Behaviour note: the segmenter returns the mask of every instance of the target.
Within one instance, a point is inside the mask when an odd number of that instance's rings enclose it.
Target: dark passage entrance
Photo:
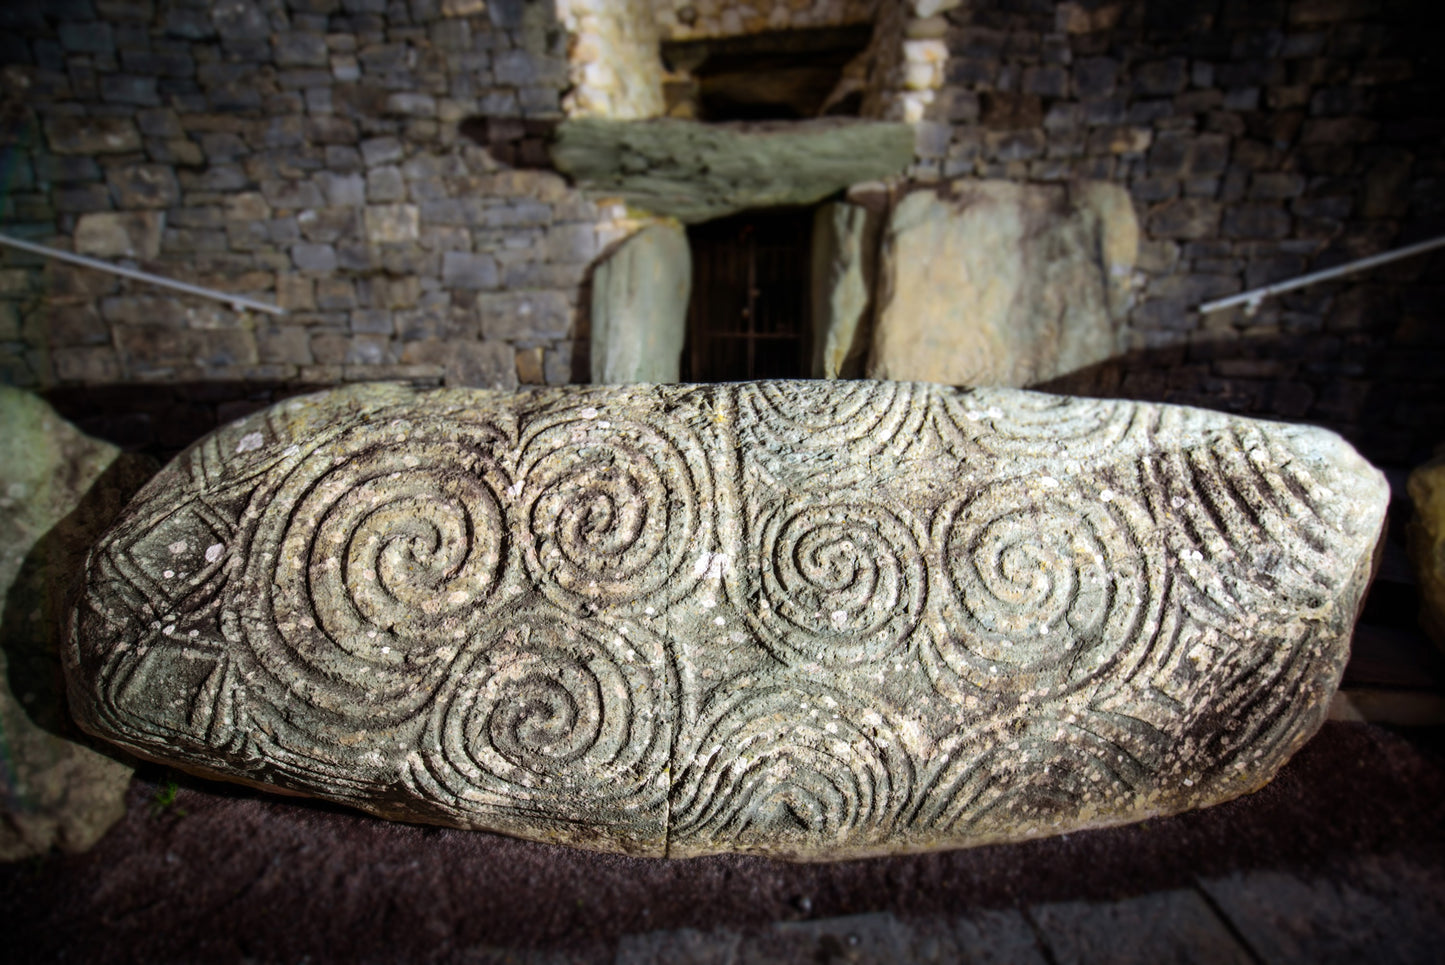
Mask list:
[[[693,254],[693,280],[681,377],[685,381],[712,382],[770,378],[801,378],[809,373],[807,336],[810,326],[810,256],[813,208],[788,208],[746,213],[690,227],[689,240]]]
[[[663,87],[669,116],[711,121],[740,120],[793,120],[824,116],[858,116],[862,98],[857,58],[865,52],[874,29],[870,23],[840,27],[781,31],[734,37],[663,43],[660,54],[671,75]]]

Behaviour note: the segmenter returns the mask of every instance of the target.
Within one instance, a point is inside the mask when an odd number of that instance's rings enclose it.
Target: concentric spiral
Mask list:
[[[241,635],[264,667],[308,704],[343,718],[364,717],[374,726],[410,715],[426,702],[449,658],[476,632],[492,603],[508,560],[509,527],[500,497],[508,482],[491,461],[498,434],[488,425],[434,420],[423,423],[380,419],[348,429],[312,448],[273,489],[259,496],[243,574],[226,609],[233,632]]]
[[[757,581],[757,588],[743,591],[743,599],[756,602],[751,618],[764,640],[786,659],[837,661],[865,660],[909,646],[907,640],[924,607],[927,582],[924,560],[910,526],[897,513],[880,506],[791,500],[774,504],[759,522],[755,564],[747,568],[748,579]]]
[[[952,671],[977,686],[1029,688],[1043,675],[1050,689],[1070,689],[1104,669],[1129,647],[1148,648],[1147,627],[1156,621],[1162,598],[1158,547],[1151,549],[1149,516],[1133,499],[1100,484],[1098,490],[1041,486],[1033,480],[1017,480],[994,486],[969,499],[945,507],[939,515],[934,543],[942,552],[941,568],[948,588],[951,632],[936,645]]]
[[[674,785],[672,804],[672,837],[677,853],[703,853],[722,849],[785,852],[802,841],[811,851],[828,844],[862,847],[887,838],[911,792],[914,766],[894,727],[882,714],[824,686],[769,685],[749,680],[721,687],[685,743],[687,764]]]
[[[1059,466],[1068,461],[1078,462],[1118,453],[1118,447],[1128,439],[1145,443],[1158,417],[1156,409],[1129,402],[1071,398],[1028,392],[975,389],[940,392],[939,403],[943,417],[935,421],[951,449],[964,457],[984,454],[1014,460],[1042,459]]]
[[[897,459],[915,442],[927,410],[915,400],[924,387],[904,382],[859,382],[771,381],[737,386],[738,426],[753,467],[773,484],[798,489],[820,484],[832,489],[867,482],[870,458],[886,455]]]
[[[459,666],[438,697],[429,726],[425,757],[429,774],[464,807],[516,809],[542,818],[627,826],[659,820],[665,798],[670,732],[671,669],[662,644],[636,627],[601,620],[574,621],[552,612],[514,614],[483,635],[486,644],[473,650],[466,666]]]
[[[928,775],[920,780],[919,798],[909,817],[921,836],[935,834],[946,839],[966,836],[981,843],[1054,833],[1060,821],[1077,822],[1081,813],[1098,819],[1127,813],[1147,772],[1123,749],[1091,729],[1089,718],[1074,722],[1042,718],[1030,720],[1021,732],[1007,734],[967,734],[944,740]]]
[[[572,610],[584,605],[613,606],[639,603],[651,597],[685,592],[693,571],[687,563],[711,547],[712,519],[711,481],[701,445],[680,425],[667,427],[639,421],[612,421],[595,409],[581,408],[564,413],[528,439],[522,461],[522,512],[528,529],[522,550],[529,572],[553,601]]]

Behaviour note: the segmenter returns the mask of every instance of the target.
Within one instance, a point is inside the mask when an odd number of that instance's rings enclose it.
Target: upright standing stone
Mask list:
[[[812,374],[814,378],[856,378],[862,375],[867,354],[868,318],[871,296],[876,280],[876,219],[862,206],[838,202],[822,205],[815,214],[812,242],[812,323],[813,345]]]
[[[627,240],[595,268],[592,287],[591,342],[592,381],[601,385],[637,382],[676,382],[679,378],[691,283],[691,256],[685,232],[675,223],[652,224]]]
[[[116,447],[84,436],[37,397],[14,388],[0,387],[0,610],[0,860],[14,860],[47,852],[53,845],[72,852],[87,849],[124,813],[123,797],[132,769],[63,736],[68,732],[58,648],[65,611],[63,596],[88,547],[141,484],[138,471]]]
[[[146,489],[90,555],[68,656],[73,707],[87,727],[141,753],[209,774],[323,796],[390,817],[479,828],[606,850],[677,856],[740,851],[819,859],[1007,841],[1129,821],[1223,801],[1262,786],[1321,723],[1340,676],[1388,499],[1384,479],[1333,433],[1176,407],[902,383],[817,381],[551,389],[509,394],[364,385],[283,403],[222,430],[182,455]]]
[[[961,180],[934,190],[912,192],[896,205],[884,234],[878,314],[867,373],[874,378],[915,379],[974,386],[1023,386],[1048,380],[1118,354],[1138,244],[1137,222],[1127,192],[1113,184],[1023,185],[1012,182]]]

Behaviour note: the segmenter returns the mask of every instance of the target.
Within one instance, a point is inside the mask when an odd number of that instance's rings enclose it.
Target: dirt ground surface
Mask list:
[[[900,919],[1018,909],[1060,902],[1114,902],[1243,872],[1272,871],[1320,880],[1370,856],[1399,856],[1427,874],[1401,883],[1415,907],[1441,910],[1439,950],[1445,956],[1445,824],[1445,733],[1438,729],[1392,730],[1368,724],[1330,722],[1263,791],[1213,808],[1118,829],[1079,833],[1028,843],[915,856],[808,865],[734,856],[672,861],[601,855],[481,833],[393,824],[324,804],[191,779],[156,767],[141,770],[130,788],[128,815],[91,852],[0,866],[0,907],[7,960],[96,962],[439,962],[608,960],[625,936],[675,929],[750,931],[785,922],[885,912]]]

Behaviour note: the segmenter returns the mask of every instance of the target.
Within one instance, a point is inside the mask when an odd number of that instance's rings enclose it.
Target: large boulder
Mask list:
[[[87,849],[124,813],[124,795],[132,768],[71,739],[88,737],[72,729],[66,714],[58,645],[66,612],[65,593],[91,545],[149,474],[148,468],[109,444],[82,434],[37,397],[16,389],[0,386],[0,641],[0,820],[0,860],[15,860],[43,853],[55,846],[72,852]]]
[[[912,379],[971,386],[1023,386],[1041,382],[1107,359],[1121,351],[1123,324],[1129,305],[1139,236],[1136,216],[1127,191],[1116,185],[1091,181],[1065,186],[969,179],[907,194],[894,208],[884,234],[878,313],[867,372],[873,378]]]
[[[479,828],[605,850],[676,856],[736,851],[821,859],[1008,841],[1124,822],[1224,801],[1262,786],[1322,723],[1342,671],[1388,501],[1384,478],[1332,432],[1176,407],[902,383],[820,381],[550,389],[514,394],[361,385],[283,403],[223,429],[182,455],[144,490],[90,555],[67,654],[73,708],[88,729],[138,753],[209,775],[330,798],[391,818]]]

